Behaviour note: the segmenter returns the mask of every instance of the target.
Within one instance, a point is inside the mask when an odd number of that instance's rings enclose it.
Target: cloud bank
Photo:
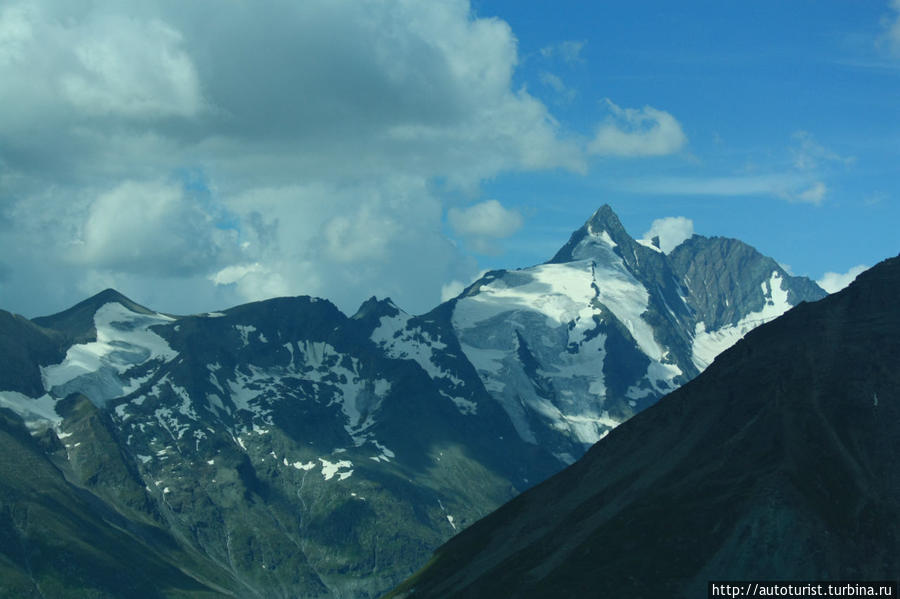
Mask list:
[[[513,81],[519,58],[516,38],[506,21],[476,16],[468,0],[353,2],[275,0],[264,3],[197,1],[13,0],[0,7],[0,121],[0,307],[24,310],[31,316],[58,310],[109,285],[155,308],[175,312],[202,311],[276,295],[312,294],[327,297],[349,312],[369,295],[390,296],[411,312],[433,307],[448,281],[469,280],[479,267],[473,253],[497,253],[502,240],[523,226],[521,213],[481,197],[480,184],[503,173],[559,169],[586,173],[591,155],[650,156],[676,152],[687,140],[676,118],[662,110],[621,108],[608,101],[610,115],[593,138],[565,130],[541,101]],[[568,41],[540,51],[568,64],[580,62],[584,41]],[[545,84],[571,95],[562,80],[547,73]]]
[[[349,310],[370,293],[395,296],[414,311],[438,302],[442,283],[476,272],[475,262],[441,234],[447,207],[432,181],[473,194],[483,179],[508,171],[563,168],[582,172],[586,167],[581,144],[565,136],[545,105],[511,82],[518,60],[516,39],[505,21],[474,16],[466,0],[338,3],[327,1],[248,3],[105,2],[37,0],[7,3],[0,11],[0,184],[0,246],[6,266],[2,290],[4,307],[33,304],[28,298],[46,297],[34,310],[58,309],[99,285],[113,285],[160,309],[208,309],[213,302],[229,304],[275,294],[322,294]],[[452,213],[461,234],[483,239],[501,237],[521,225],[521,218],[489,202]],[[43,295],[47,279],[54,279],[56,291]],[[475,214],[500,220],[472,223]],[[577,48],[565,47],[565,56],[577,58]]]

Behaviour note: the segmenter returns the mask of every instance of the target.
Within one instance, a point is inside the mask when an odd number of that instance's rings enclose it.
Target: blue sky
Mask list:
[[[692,219],[696,233],[737,237],[791,266],[795,273],[817,278],[827,271],[845,271],[859,264],[870,265],[899,251],[897,185],[900,172],[900,60],[888,34],[896,16],[884,2],[636,3],[527,3],[482,1],[474,5],[480,14],[500,16],[516,31],[521,59],[516,80],[549,105],[564,127],[587,132],[604,114],[603,98],[631,107],[652,106],[675,116],[689,141],[676,153],[651,159],[609,158],[593,161],[587,174],[549,173],[500,177],[485,187],[496,197],[535,217],[532,227],[537,252],[527,250],[528,242],[497,261],[498,265],[513,257],[520,263],[533,262],[559,242],[560,233],[599,202],[610,202],[632,235],[642,235],[655,217],[681,215]],[[770,191],[782,179],[797,192],[824,189],[820,202],[812,202]],[[550,73],[566,86],[560,90],[541,81]],[[560,51],[567,41],[578,55],[568,60]]]
[[[57,311],[109,286],[155,309],[181,313],[211,310],[279,295],[325,296],[350,313],[369,295],[389,296],[412,313],[427,310],[485,269],[525,267],[548,259],[601,204],[610,203],[635,238],[655,227],[673,240],[692,232],[741,238],[803,276],[854,273],[898,252],[900,136],[900,1],[555,3],[469,0],[335,2],[331,0],[236,2],[155,0],[7,0],[0,8],[0,308],[32,316]],[[833,286],[850,277],[830,276]]]

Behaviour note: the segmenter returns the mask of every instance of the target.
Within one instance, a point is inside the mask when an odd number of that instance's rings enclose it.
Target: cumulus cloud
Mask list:
[[[3,300],[43,313],[80,299],[96,285],[121,285],[139,300],[165,299],[162,309],[213,301],[229,304],[273,294],[316,294],[332,298],[345,311],[372,294],[389,295],[410,311],[422,311],[437,303],[446,280],[467,280],[478,269],[474,259],[443,235],[445,205],[434,183],[478,197],[480,181],[508,171],[587,168],[581,141],[565,134],[544,103],[512,83],[519,60],[515,35],[502,19],[475,17],[468,1],[363,3],[276,0],[262,5],[201,0],[189,3],[14,1],[0,7],[0,136],[2,140],[0,224],[7,223],[0,247],[10,268]],[[504,236],[522,225],[519,214],[505,210],[506,220],[478,232],[462,210],[456,217],[464,234],[479,242]],[[201,172],[207,189],[195,189],[178,175],[186,170]],[[562,44],[558,51],[563,60],[576,60],[581,46]],[[46,280],[57,280],[67,299],[45,294]],[[42,297],[43,307],[27,300]]]
[[[367,181],[354,184],[325,182],[248,190],[228,200],[226,209],[240,218],[240,257],[237,266],[253,268],[247,276],[230,282],[232,271],[225,270],[218,275],[220,286],[226,286],[245,301],[259,298],[258,285],[284,289],[283,294],[304,294],[325,296],[346,311],[353,311],[363,299],[372,295],[391,297],[405,309],[423,311],[439,302],[441,286],[449,279],[470,276],[476,269],[473,259],[466,257],[441,233],[443,212],[441,200],[432,194],[426,181],[418,179],[386,177],[377,181]],[[411,295],[410,290],[417,290],[421,295]]]
[[[448,211],[447,218],[450,225],[457,234],[465,238],[476,252],[484,254],[495,254],[500,252],[494,240],[508,237],[517,231],[525,223],[519,211],[505,208],[496,200],[487,200],[464,209],[452,208]]]
[[[347,311],[372,294],[391,297],[409,311],[424,311],[436,304],[447,281],[468,280],[479,268],[470,251],[493,253],[496,242],[522,227],[522,215],[480,195],[481,182],[504,173],[552,169],[585,172],[588,163],[584,138],[563,128],[543,102],[513,81],[520,59],[513,30],[501,19],[477,17],[468,0],[355,2],[273,0],[262,4],[208,0],[189,2],[11,0],[0,7],[0,129],[3,156],[0,162],[0,247],[6,268],[3,308],[50,312],[112,284],[161,310],[210,309],[276,294],[326,295]],[[653,108],[624,109],[609,103],[611,115],[589,147],[594,154],[644,156],[673,152],[685,142],[675,117]],[[566,40],[541,52],[561,66],[579,63],[585,42]],[[544,84],[564,95],[572,95],[561,77],[547,73]],[[475,205],[446,210],[462,191]],[[456,245],[444,234],[446,221],[465,243]],[[200,172],[200,185],[184,179],[184,172]]]
[[[182,35],[164,22],[157,20],[142,22],[127,18],[107,17],[91,22],[78,37],[73,53],[77,60],[76,67],[61,76],[60,83],[64,97],[85,114],[105,115],[110,113],[141,117],[176,116],[193,116],[202,109],[203,102],[196,70],[189,56],[181,49]]]
[[[689,238],[694,234],[694,226],[692,220],[684,217],[668,217],[657,219],[653,221],[649,230],[643,234],[644,241],[652,241],[654,237],[659,237],[660,249],[667,254],[684,241]]]
[[[688,142],[679,122],[669,113],[649,106],[639,109],[619,107],[607,98],[606,104],[610,112],[609,117],[598,127],[594,137],[588,146],[588,151],[595,155],[628,157],[659,156],[672,154],[678,151]]]
[[[504,208],[497,200],[488,200],[463,209],[451,208],[448,212],[448,220],[455,231],[459,234],[465,236],[499,238],[509,237],[523,225],[523,218],[517,211]]]
[[[100,195],[91,204],[83,226],[82,237],[75,242],[70,258],[75,262],[99,268],[138,274],[145,273],[151,274],[170,273],[181,275],[204,273],[222,259],[230,244],[231,233],[213,225],[214,217],[206,210],[197,197],[190,195],[182,185],[162,182],[141,182],[127,181]]]
[[[150,119],[184,118],[197,116],[206,106],[195,64],[185,49],[183,35],[161,18],[152,17],[141,19],[114,13],[40,1],[10,3],[0,13],[0,75],[5,83],[0,90],[0,100],[5,108],[0,118],[0,131],[10,137],[13,143],[26,141],[17,138],[26,131],[41,136],[54,129],[63,142],[58,151],[66,151],[66,142],[92,131],[109,131]],[[52,155],[52,147],[43,152]]]
[[[390,216],[374,213],[370,207],[365,205],[353,215],[337,215],[328,220],[323,231],[326,241],[326,250],[331,258],[339,262],[345,262],[380,259],[384,256],[391,241],[401,230],[401,226]]]
[[[863,265],[858,265],[851,268],[846,273],[826,272],[821,279],[816,281],[818,285],[828,293],[835,293],[843,289],[855,280],[857,276],[868,269],[870,267]]]

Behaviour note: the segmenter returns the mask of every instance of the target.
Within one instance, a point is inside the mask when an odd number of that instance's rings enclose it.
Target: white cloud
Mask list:
[[[843,289],[853,282],[857,276],[868,269],[870,267],[863,265],[858,265],[851,268],[845,273],[825,272],[821,279],[816,281],[818,285],[828,293],[835,293]]]
[[[650,242],[655,237],[659,237],[660,249],[667,254],[684,241],[689,238],[694,234],[694,226],[692,220],[684,217],[668,217],[657,219],[653,221],[649,230],[643,235],[643,239]]]
[[[263,4],[201,0],[192,3],[29,0],[5,3],[0,10],[0,131],[4,143],[0,221],[8,221],[0,246],[13,294],[4,293],[5,308],[46,312],[81,299],[83,290],[101,282],[127,286],[137,300],[165,299],[163,309],[214,301],[227,304],[273,294],[311,293],[326,296],[348,311],[369,295],[391,296],[409,311],[425,310],[437,303],[446,280],[465,280],[478,270],[474,260],[443,235],[443,189],[463,190],[478,199],[480,181],[505,172],[560,168],[583,172],[587,165],[578,136],[566,137],[545,104],[512,82],[519,60],[516,37],[504,20],[476,17],[468,0],[360,2],[274,0]],[[473,247],[522,226],[519,214],[507,211],[508,220],[473,236]],[[209,189],[204,196],[176,182],[184,170],[201,172]],[[67,299],[45,294],[46,280],[59,281]],[[578,59],[579,44],[560,45],[562,60]],[[40,296],[45,308],[27,301]]]
[[[441,289],[441,301],[444,302],[457,296],[467,287],[483,276],[488,270],[481,270],[469,277],[464,281],[455,279],[443,285]]]
[[[621,187],[626,190],[636,192],[669,195],[721,196],[725,197],[774,194],[779,195],[789,190],[796,190],[808,183],[805,178],[792,174],[768,174],[764,175],[701,178],[695,177],[669,177],[645,178],[623,182]]]
[[[314,178],[381,176],[386,173],[445,178],[460,186],[475,186],[481,179],[509,169],[586,168],[577,142],[560,136],[559,127],[545,106],[525,90],[513,88],[512,77],[518,61],[515,35],[502,20],[473,18],[469,1],[368,3],[338,3],[327,0],[307,0],[301,9],[290,0],[276,0],[261,6],[200,0],[190,3],[87,3],[77,9],[49,0],[7,5],[0,14],[0,131],[9,147],[28,149],[5,156],[11,168],[27,168],[40,163],[45,179],[59,175],[57,161],[82,174],[95,170],[112,142],[123,151],[102,163],[106,172],[136,178],[133,169],[163,168],[201,158],[236,176],[251,174],[275,184]],[[122,146],[143,144],[154,136],[169,152],[142,153]]]
[[[246,301],[256,301],[274,297],[278,297],[292,295],[292,284],[279,272],[275,272],[257,262],[250,264],[237,264],[226,267],[211,275],[209,279],[217,286],[232,286],[240,299]],[[314,272],[307,272],[313,279],[305,281],[304,287],[307,294],[314,294],[318,283]]]
[[[209,277],[216,285],[226,285],[233,284],[243,279],[247,276],[256,273],[262,272],[265,269],[257,262],[250,264],[236,264],[228,266],[220,270]]]
[[[828,190],[826,185],[822,181],[817,181],[808,188],[795,195],[789,196],[789,199],[796,201],[807,203],[811,203],[816,205],[820,205],[826,196]]]
[[[559,57],[566,63],[573,64],[580,62],[582,60],[581,53],[586,43],[584,40],[567,40],[562,42],[542,47],[539,52],[544,58]]]
[[[619,184],[622,189],[633,192],[672,195],[713,196],[726,197],[759,196],[772,196],[791,202],[822,205],[830,191],[825,181],[832,167],[836,165],[851,166],[856,160],[851,156],[843,156],[819,144],[811,133],[801,130],[792,134],[792,144],[785,149],[790,166],[782,161],[773,172],[760,172],[758,167],[746,170],[756,173],[730,176],[692,177],[645,177],[635,180],[626,180]]]
[[[0,13],[0,64],[16,62],[23,60],[28,42],[32,39],[33,33],[31,12],[27,5],[7,5]]]
[[[593,154],[607,156],[635,157],[668,155],[677,152],[688,142],[680,124],[670,113],[647,106],[641,109],[621,108],[607,98],[606,103],[611,113],[604,123],[599,126],[593,139],[588,146],[588,151]]]
[[[517,211],[505,208],[496,200],[489,200],[474,205],[462,210],[452,207],[448,212],[448,219],[455,232],[465,237],[504,238],[514,234],[523,224],[523,218]]]
[[[198,199],[189,195],[182,185],[154,181],[150,182],[127,181],[100,195],[90,204],[80,237],[69,256],[71,260],[91,267],[131,273],[159,274],[165,272],[178,276],[204,273],[221,259],[233,243],[230,233],[215,226],[213,217],[202,205]]]
[[[564,83],[560,77],[552,73],[545,71],[541,71],[539,74],[539,79],[541,83],[550,88],[559,96],[562,101],[567,102],[574,100],[577,94],[576,90],[570,88]]]
[[[282,295],[320,295],[332,300],[344,311],[353,312],[362,300],[372,295],[391,297],[406,310],[425,311],[439,302],[441,286],[450,279],[470,276],[475,269],[473,260],[464,256],[441,234],[443,209],[440,202],[422,179],[400,177],[349,184],[331,184],[323,182],[279,188],[269,187],[245,191],[227,200],[227,210],[239,218],[241,253],[232,270],[222,268],[215,276],[243,301],[259,299],[259,286],[275,289]],[[231,281],[246,268],[251,269],[247,276]]]
[[[105,115],[109,113],[135,117],[192,116],[200,112],[204,106],[197,73],[192,61],[182,48],[182,35],[164,22],[156,19],[145,22],[127,18],[109,16],[95,19],[77,33],[76,44],[72,50],[77,60],[77,66],[61,76],[61,88],[64,96],[78,109],[87,114]]]
[[[401,225],[391,217],[375,213],[372,207],[364,205],[355,214],[349,215],[342,214],[333,216],[324,226],[325,247],[327,254],[336,261],[343,262],[380,260],[384,257],[392,240],[401,230]]]
[[[26,131],[41,137],[54,129],[62,147],[55,147],[56,152],[66,151],[67,137],[81,135],[87,130],[117,130],[125,122],[196,116],[206,109],[198,72],[184,45],[184,36],[161,17],[137,18],[99,10],[99,6],[71,8],[66,4],[37,0],[10,4],[0,14],[0,77],[5,83],[0,89],[0,102],[5,107],[0,119],[0,130],[16,144],[28,141],[16,138]],[[43,153],[52,157],[54,148],[47,148]]]
[[[644,178],[636,180],[627,180],[618,185],[622,189],[630,192],[663,195],[735,197],[750,196],[774,196],[792,202],[820,205],[828,194],[828,186],[821,181],[810,180],[809,176],[791,173],[744,176],[699,178],[695,177],[672,177]]]
[[[441,302],[445,302],[457,296],[465,289],[466,285],[460,281],[454,280],[441,286]]]
[[[796,132],[791,136],[795,143],[790,149],[793,159],[793,166],[799,170],[809,170],[816,169],[825,164],[834,163],[849,165],[855,163],[855,158],[842,156],[826,148],[817,142],[811,133],[802,130]]]

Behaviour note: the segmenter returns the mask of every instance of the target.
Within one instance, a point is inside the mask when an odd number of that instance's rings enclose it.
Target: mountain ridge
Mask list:
[[[581,456],[591,444],[702,370],[695,356],[710,357],[758,323],[787,309],[792,280],[773,276],[762,261],[759,276],[740,281],[744,295],[710,294],[710,303],[732,301],[742,319],[751,316],[749,296],[765,307],[738,328],[700,330],[689,294],[667,255],[634,241],[619,224],[614,239],[599,223],[620,221],[607,205],[589,219],[573,260],[485,274],[459,295],[421,315],[408,314],[388,299],[369,298],[350,316],[327,300],[306,296],[267,299],[213,312],[179,316],[155,312],[110,289],[57,314],[17,323],[53,351],[38,364],[11,336],[10,352],[20,349],[31,377],[12,378],[19,387],[0,387],[0,404],[16,412],[72,484],[133,521],[161,527],[192,560],[196,571],[237,596],[377,597],[424,563],[433,549],[463,528]],[[732,267],[713,252],[694,272]],[[797,297],[816,298],[825,292],[798,288]]]
[[[802,303],[772,323],[754,329],[717,359],[704,373],[611,432],[576,463],[507,504],[440,547],[429,565],[389,597],[522,597],[603,595],[692,597],[705,592],[707,580],[785,579],[806,580],[891,579],[900,565],[897,556],[898,474],[894,457],[900,446],[895,425],[900,412],[900,377],[891,366],[900,355],[900,319],[892,301],[900,287],[899,256],[873,267],[843,291],[815,303]]]

